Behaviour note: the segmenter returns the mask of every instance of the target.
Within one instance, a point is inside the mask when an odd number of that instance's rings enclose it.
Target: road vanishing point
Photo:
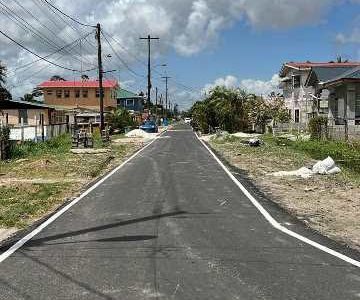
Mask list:
[[[98,185],[31,239],[0,263],[0,299],[52,299],[116,299],[123,300],[156,299],[252,300],[263,299],[286,300],[345,300],[360,299],[360,268],[339,258],[289,235],[272,226],[234,182],[196,136],[189,127],[179,126],[165,133]],[[322,245],[343,253],[346,249],[307,228],[267,199],[240,174],[235,174],[262,205],[280,224]],[[360,261],[357,253],[347,253],[354,259]],[[6,253],[7,248],[3,248],[0,253]]]

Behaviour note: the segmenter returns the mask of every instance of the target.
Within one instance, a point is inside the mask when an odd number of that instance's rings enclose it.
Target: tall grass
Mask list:
[[[40,142],[36,143],[32,141],[25,141],[24,143],[11,146],[10,156],[12,159],[23,158],[31,156],[35,156],[47,154],[58,154],[65,153],[69,151],[71,147],[71,138],[70,134],[63,134],[59,136],[51,139],[44,142]]]

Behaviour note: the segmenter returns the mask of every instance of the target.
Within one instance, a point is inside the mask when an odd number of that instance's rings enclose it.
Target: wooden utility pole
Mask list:
[[[147,88],[148,92],[147,101],[148,108],[150,108],[151,98],[151,60],[151,40],[159,40],[159,38],[157,37],[151,37],[151,35],[147,35],[149,36],[145,38],[139,38],[142,40],[147,40],[148,42],[148,80],[148,84]]]
[[[165,83],[166,87],[165,92],[165,108],[166,116],[167,118],[168,102],[168,79],[172,78],[168,76],[164,76],[161,78],[165,79]]]
[[[103,78],[103,71],[102,60],[101,39],[101,27],[99,22],[96,27],[97,28],[96,32],[96,36],[98,47],[98,69],[99,87],[99,91],[100,119],[100,132],[102,136],[104,129],[105,131],[104,114],[104,99]]]
[[[157,121],[158,113],[158,89],[156,86],[156,95],[155,110],[155,118]]]

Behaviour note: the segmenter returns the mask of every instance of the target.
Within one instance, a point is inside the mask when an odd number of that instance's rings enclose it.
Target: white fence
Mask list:
[[[10,127],[10,140],[19,141],[26,141],[30,140],[35,142],[40,141],[47,140],[51,138],[55,137],[64,133],[69,133],[69,128],[68,124],[52,124],[54,125],[34,126],[28,126],[26,125],[18,127]]]

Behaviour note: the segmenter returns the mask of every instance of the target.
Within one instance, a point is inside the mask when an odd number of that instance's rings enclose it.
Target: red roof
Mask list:
[[[286,65],[284,66],[288,66],[296,68],[302,68],[321,67],[355,67],[360,66],[360,62],[343,62],[339,63],[335,62],[289,62],[284,64]]]
[[[88,80],[86,81],[46,81],[37,86],[40,88],[66,88],[75,87],[84,88],[82,87],[90,88],[94,88],[99,87],[99,81],[95,80]],[[103,83],[103,87],[106,88],[113,88],[117,86],[118,86],[118,82],[115,80],[104,80]]]

